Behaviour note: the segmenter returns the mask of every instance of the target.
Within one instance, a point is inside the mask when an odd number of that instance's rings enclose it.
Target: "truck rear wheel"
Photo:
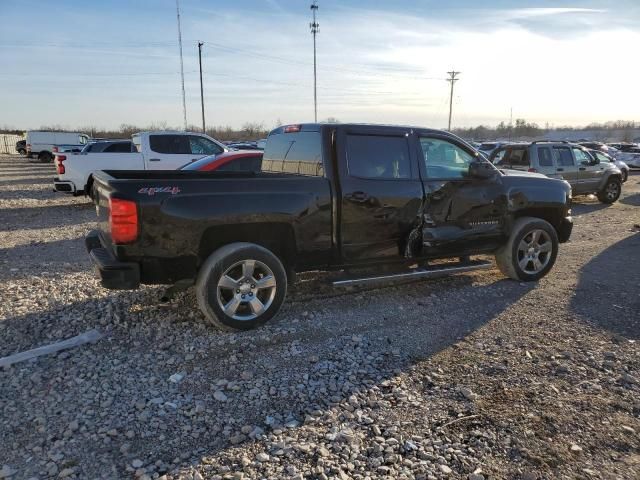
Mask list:
[[[520,281],[536,281],[542,278],[550,271],[554,264],[558,253],[559,243],[556,230],[549,223],[542,219],[530,217],[522,217],[515,221],[508,241],[495,255],[497,266],[505,276]]]
[[[209,322],[218,328],[247,330],[263,324],[277,314],[286,296],[287,284],[287,277],[285,269],[280,260],[270,251],[260,246],[249,243],[234,243],[222,247],[209,256],[200,269],[196,283],[196,295],[199,307]]]

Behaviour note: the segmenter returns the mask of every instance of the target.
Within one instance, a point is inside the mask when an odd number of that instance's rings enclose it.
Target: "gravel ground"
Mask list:
[[[189,291],[167,304],[157,302],[163,290],[149,286],[135,292],[113,292],[100,288],[83,247],[83,235],[91,228],[95,213],[88,201],[51,192],[52,167],[17,157],[0,157],[0,357],[67,338],[96,327],[106,336],[95,344],[25,362],[0,371],[0,479],[93,478],[188,479],[368,479],[379,478],[410,479],[640,479],[640,174],[631,175],[619,202],[607,207],[590,198],[579,198],[574,208],[575,226],[571,241],[562,246],[555,269],[536,285],[505,280],[496,269],[381,289],[338,292],[325,287],[322,276],[303,275],[277,319],[259,330],[240,333],[217,332],[206,325]]]

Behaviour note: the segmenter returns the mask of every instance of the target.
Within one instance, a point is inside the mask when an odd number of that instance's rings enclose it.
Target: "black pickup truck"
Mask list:
[[[555,262],[559,244],[567,241],[571,233],[571,189],[568,183],[536,174],[496,169],[463,140],[447,132],[412,127],[347,124],[301,124],[276,128],[268,137],[260,172],[130,171],[105,171],[94,174],[99,227],[86,237],[87,248],[100,273],[103,286],[114,289],[134,289],[142,284],[193,285],[203,314],[217,327],[245,329],[255,327],[273,317],[284,302],[287,286],[299,271],[340,270],[351,276],[335,281],[337,285],[429,276],[492,266],[491,262],[470,259],[470,255],[493,254],[502,273],[520,281],[535,281],[547,274]]]

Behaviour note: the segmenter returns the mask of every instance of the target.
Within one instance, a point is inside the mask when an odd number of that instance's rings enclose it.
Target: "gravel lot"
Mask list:
[[[25,362],[0,371],[0,479],[65,478],[257,479],[262,478],[527,479],[640,479],[640,174],[631,175],[619,203],[606,207],[593,199],[579,198],[574,208],[575,227],[571,242],[562,246],[555,269],[538,284],[522,284],[505,279],[495,270],[374,290],[339,292],[328,289],[319,278],[305,275],[276,320],[260,330],[240,333],[215,332],[205,324],[189,291],[167,304],[157,302],[163,289],[149,286],[135,292],[113,292],[100,288],[83,247],[83,236],[91,227],[96,212],[86,200],[52,193],[53,166],[0,155],[0,357],[67,338],[97,327],[105,336],[95,344]]]

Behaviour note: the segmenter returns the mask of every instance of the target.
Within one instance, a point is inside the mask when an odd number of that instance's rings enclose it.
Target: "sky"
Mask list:
[[[504,0],[433,0],[318,0],[318,120],[333,118],[343,122],[398,123],[440,128],[447,126],[450,87],[446,80],[448,70],[461,71],[453,96],[453,126],[495,125],[514,116],[543,125],[580,125],[611,120],[640,120],[640,0],[526,1]],[[35,128],[46,126],[114,128],[124,124],[183,127],[183,116],[175,0],[0,0],[0,127]],[[187,118],[189,125],[201,125],[197,41],[204,42],[202,53],[206,125],[241,127],[245,122],[262,123],[267,129],[283,123],[313,121],[313,51],[310,0],[180,0]]]

